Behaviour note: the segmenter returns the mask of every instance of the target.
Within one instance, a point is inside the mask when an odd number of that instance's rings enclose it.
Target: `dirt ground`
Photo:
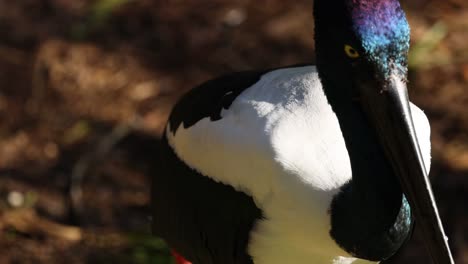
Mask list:
[[[312,0],[283,1],[279,0],[203,0],[191,1],[169,0],[152,1],[148,0],[0,0],[0,264],[35,263],[169,263],[167,250],[162,241],[150,236],[149,188],[151,175],[158,172],[155,163],[159,135],[172,105],[180,95],[201,81],[226,72],[256,68],[267,68],[314,61]],[[458,264],[468,263],[468,56],[468,2],[464,0],[403,0],[412,29],[412,51],[410,55],[410,90],[412,101],[424,109],[432,124],[433,161],[431,177],[441,213]],[[387,263],[430,263],[417,231],[402,252]]]

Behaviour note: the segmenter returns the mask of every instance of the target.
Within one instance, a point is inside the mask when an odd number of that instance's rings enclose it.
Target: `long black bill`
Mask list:
[[[385,153],[401,183],[402,189],[408,200],[418,225],[421,229],[426,246],[435,264],[450,264],[454,263],[439,215],[417,139],[410,109],[406,85],[399,76],[395,74],[383,86],[382,90],[376,90],[376,86],[364,85],[360,88],[361,92],[363,107],[376,131]]]

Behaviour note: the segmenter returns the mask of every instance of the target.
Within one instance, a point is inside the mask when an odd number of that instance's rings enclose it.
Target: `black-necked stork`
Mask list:
[[[314,7],[317,66],[290,67],[272,70],[239,72],[207,82],[189,92],[177,103],[170,116],[163,139],[161,172],[154,176],[153,193],[153,209],[154,232],[165,239],[171,247],[191,262],[197,264],[261,264],[310,263],[317,264],[374,263],[389,258],[399,249],[411,233],[414,218],[421,227],[430,253],[435,263],[442,264],[453,263],[426,173],[430,166],[430,126],[423,112],[408,101],[406,85],[409,26],[398,0],[315,0]]]

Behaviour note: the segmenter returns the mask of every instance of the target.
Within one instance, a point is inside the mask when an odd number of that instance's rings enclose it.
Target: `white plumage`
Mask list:
[[[182,125],[177,128],[175,134],[171,133],[169,126],[166,132],[169,143],[181,160],[191,167],[207,177],[229,185],[252,196],[256,204],[263,212],[265,219],[258,221],[252,231],[248,250],[255,264],[269,264],[300,263],[306,259],[311,263],[332,263],[336,264],[357,263],[374,263],[355,259],[339,247],[329,235],[330,226],[329,207],[332,199],[342,186],[350,180],[352,175],[348,154],[337,118],[327,101],[315,66],[280,69],[267,73],[256,83],[239,95],[228,109],[222,111],[220,120],[215,121],[205,118],[185,130]],[[430,166],[430,128],[426,117],[420,109],[411,104],[412,113],[421,149],[427,170]]]

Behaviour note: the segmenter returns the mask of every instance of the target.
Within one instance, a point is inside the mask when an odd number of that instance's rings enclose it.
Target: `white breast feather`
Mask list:
[[[202,174],[215,180],[229,185],[252,196],[258,207],[262,209],[265,219],[258,222],[251,234],[249,252],[256,264],[302,263],[305,258],[312,263],[353,263],[354,259],[336,245],[329,235],[330,225],[328,211],[331,200],[341,186],[351,179],[351,169],[347,151],[336,116],[327,102],[315,66],[309,66],[276,70],[264,75],[259,81],[239,95],[233,102],[229,109],[222,111],[220,120],[215,121],[205,118],[188,128],[178,127],[174,136],[168,128],[166,132],[170,144],[178,156],[188,165]],[[420,109],[412,104],[411,108],[426,167],[430,166],[430,131],[427,119]]]

